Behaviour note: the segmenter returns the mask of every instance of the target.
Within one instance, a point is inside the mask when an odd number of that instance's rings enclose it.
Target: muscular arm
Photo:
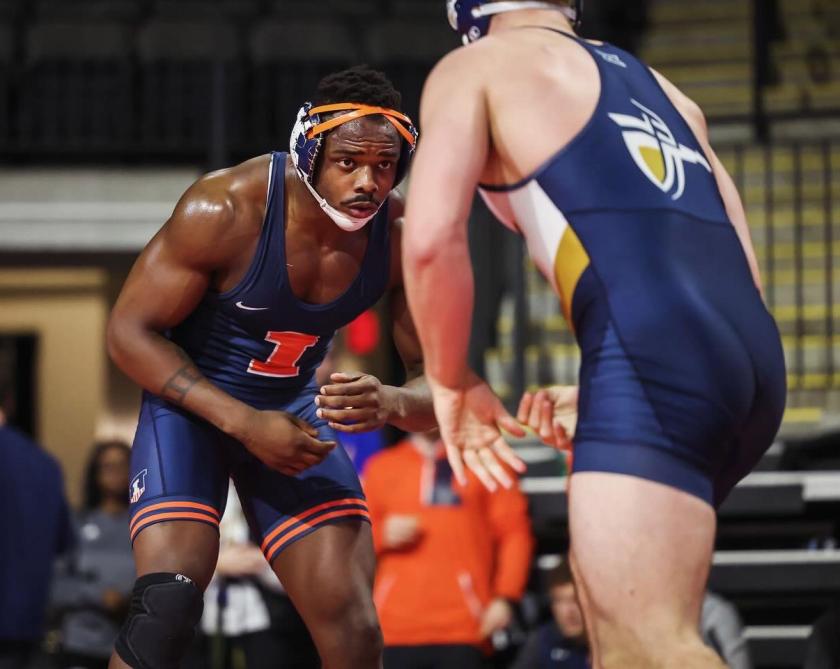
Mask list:
[[[236,243],[232,236],[234,205],[226,191],[211,180],[198,181],[185,193],[169,220],[143,251],[130,273],[110,317],[107,335],[108,352],[119,368],[145,389],[196,414],[226,432],[232,432],[238,416],[248,411],[247,407],[206,380],[182,349],[164,337],[162,333],[182,322],[198,305],[209,285],[212,272],[226,262]]]
[[[458,63],[466,52],[458,50],[442,60],[429,76],[424,90],[421,112],[423,134],[413,166],[406,216],[403,250],[406,291],[424,353],[426,374],[431,381],[447,388],[463,388],[468,371],[466,363],[474,298],[474,283],[468,246],[467,223],[473,195],[488,155],[489,129],[483,91],[474,79],[463,76],[464,63]]]
[[[402,218],[395,223],[393,235],[392,272],[393,277],[390,298],[390,308],[393,327],[393,337],[395,346],[405,367],[406,381],[402,387],[396,389],[394,411],[389,423],[407,432],[417,432],[430,430],[436,426],[431,393],[424,374],[423,352],[413,318],[408,306],[403,279],[401,255],[402,243]]]
[[[703,112],[700,107],[663,76],[654,70],[653,72],[665,92],[689,125],[708,158],[717,182],[728,216],[734,227],[743,247],[756,286],[761,290],[762,286],[758,264],[751,238],[746,215],[741,198],[733,181],[711,146],[709,141],[708,130]]]

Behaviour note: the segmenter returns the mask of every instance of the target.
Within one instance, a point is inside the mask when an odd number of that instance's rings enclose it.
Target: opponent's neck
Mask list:
[[[553,29],[572,34],[576,34],[568,18],[560,11],[549,9],[525,9],[521,10],[497,14],[492,17],[488,35],[508,30],[520,28],[527,26],[539,26]]]

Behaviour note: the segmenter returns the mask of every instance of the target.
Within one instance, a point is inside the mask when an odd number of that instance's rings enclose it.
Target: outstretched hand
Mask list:
[[[525,430],[506,410],[498,398],[486,383],[474,374],[470,373],[463,388],[455,389],[443,387],[429,380],[433,395],[435,412],[449,462],[458,482],[466,484],[465,466],[475,474],[487,489],[494,492],[499,485],[509,489],[514,483],[505,468],[505,464],[521,474],[526,467],[506,441],[503,431],[517,437],[527,436]]]
[[[571,450],[578,417],[578,386],[552,386],[533,393],[527,392],[522,396],[517,415],[517,419],[535,431],[543,442],[560,450]]]

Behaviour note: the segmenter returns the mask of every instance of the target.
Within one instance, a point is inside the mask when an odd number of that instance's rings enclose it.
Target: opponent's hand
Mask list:
[[[527,392],[522,397],[516,418],[522,423],[527,425],[536,432],[544,443],[560,450],[571,450],[578,416],[578,386],[552,386],[533,393]]]
[[[332,373],[330,377],[331,384],[323,386],[315,400],[318,417],[328,421],[329,426],[335,430],[347,433],[355,433],[371,431],[383,427],[396,410],[396,388],[384,385],[373,375],[357,373]]]
[[[420,522],[418,517],[414,515],[394,514],[390,514],[385,517],[383,523],[383,543],[386,548],[392,550],[398,550],[406,548],[412,545],[418,541],[421,535]]]
[[[316,428],[296,416],[280,411],[261,411],[255,410],[250,413],[242,430],[237,432],[236,437],[256,457],[270,468],[290,476],[296,475],[308,468],[323,461],[336,445],[335,441],[320,441]]]
[[[508,489],[514,484],[502,463],[521,473],[526,467],[506,441],[502,429],[517,437],[526,437],[526,432],[514,418],[510,416],[488,385],[471,371],[462,389],[445,388],[428,379],[433,395],[435,412],[449,461],[456,478],[462,485],[466,483],[464,464],[474,473],[488,490],[495,491],[499,484]]]

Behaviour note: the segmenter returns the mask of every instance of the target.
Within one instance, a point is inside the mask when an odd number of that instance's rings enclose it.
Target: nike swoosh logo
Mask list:
[[[237,307],[244,310],[251,311],[262,311],[270,309],[268,308],[260,308],[250,307],[245,305],[240,301],[236,303],[236,307]]]

